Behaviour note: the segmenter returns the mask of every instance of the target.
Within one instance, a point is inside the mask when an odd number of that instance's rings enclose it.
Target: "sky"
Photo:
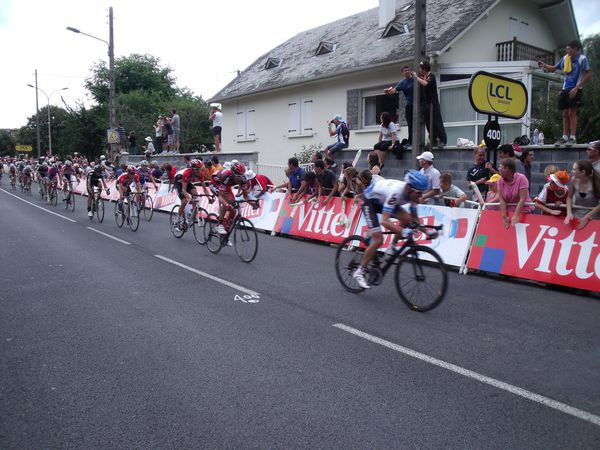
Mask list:
[[[319,0],[284,1],[264,0],[174,1],[136,0],[0,0],[0,40],[3,52],[2,82],[0,86],[0,128],[17,128],[26,124],[27,118],[35,114],[35,90],[26,84],[35,84],[34,71],[38,70],[38,87],[50,95],[50,104],[64,106],[64,102],[72,107],[78,103],[91,104],[83,85],[84,79],[90,75],[90,69],[95,62],[107,59],[107,44],[83,35],[67,31],[65,27],[74,27],[86,33],[108,41],[108,7],[113,6],[115,58],[127,56],[133,53],[150,54],[160,59],[162,65],[172,68],[177,86],[189,88],[194,94],[209,99],[235,77],[237,70],[243,70],[262,55],[298,33],[377,6],[380,0],[346,0],[336,3]],[[600,32],[600,0],[572,0],[581,36]],[[40,108],[47,104],[46,95],[39,93]],[[58,91],[66,86],[69,90]]]

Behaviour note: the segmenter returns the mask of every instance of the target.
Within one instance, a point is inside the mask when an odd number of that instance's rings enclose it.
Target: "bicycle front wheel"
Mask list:
[[[241,260],[246,263],[253,261],[256,256],[258,248],[258,235],[251,221],[245,218],[241,218],[235,223],[235,227],[233,231],[233,242],[236,253]]]
[[[207,225],[208,216],[208,212],[203,208],[199,207],[193,222],[192,225],[193,234],[196,241],[201,245],[206,245],[206,234],[205,228]]]
[[[171,211],[169,222],[170,220],[170,228],[172,233],[175,237],[179,239],[183,236],[184,232],[179,226],[179,222],[180,220],[178,210],[179,212],[179,205],[174,205]]]
[[[140,221],[140,213],[139,208],[135,200],[131,200],[129,203],[128,223],[130,229],[134,232],[138,230]]]
[[[55,206],[57,205],[57,201],[58,197],[57,190],[55,189],[53,189],[51,195],[51,204]]]
[[[205,225],[206,235],[206,245],[209,251],[214,254],[218,253],[222,249],[223,241],[217,230],[218,224],[218,217],[214,214],[209,214]]]
[[[68,203],[71,210],[72,211],[74,212],[75,208],[75,196],[73,192],[70,192],[68,198]]]
[[[124,203],[119,204],[118,200],[115,204],[115,217],[116,223],[118,227],[122,227],[124,223],[125,219],[125,213],[124,211],[125,207]],[[119,210],[119,205],[121,205],[122,210]]]
[[[444,298],[447,288],[447,273],[446,268],[440,256],[433,249],[423,246],[415,246],[400,255],[396,269],[395,283],[397,291],[402,301],[412,310],[419,312],[425,312],[433,309],[439,305]]]
[[[346,237],[339,246],[336,253],[335,262],[336,275],[344,288],[348,291],[354,293],[358,293],[364,290],[356,281],[353,277],[354,272],[359,268],[361,260],[368,245],[368,240],[358,235]]]
[[[147,221],[151,221],[151,220],[153,216],[153,201],[150,195],[146,194],[144,196],[143,211],[144,216]]]
[[[95,199],[95,210],[98,222],[102,224],[104,217],[104,201],[102,198],[99,198]]]

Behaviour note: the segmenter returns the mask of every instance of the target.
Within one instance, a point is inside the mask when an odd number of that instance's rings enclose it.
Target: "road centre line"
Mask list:
[[[260,296],[260,293],[249,289],[229,281],[220,278],[202,271],[193,268],[176,261],[168,258],[161,255],[154,255],[155,257],[164,261],[185,269],[191,272],[219,283],[250,295]]]
[[[380,338],[343,324],[339,323],[331,325],[334,327],[406,355],[464,376],[497,388],[557,410],[566,414],[573,416],[591,423],[600,427],[600,417],[589,412],[570,406],[566,404],[535,393],[481,374],[410,349]]]
[[[97,233],[109,238],[126,245],[131,245],[131,243],[116,237],[109,234],[96,229],[92,227],[87,226],[86,228]]]
[[[46,209],[33,203],[23,199],[18,196],[11,193],[5,190],[0,188],[0,192],[1,191],[19,200],[37,208],[48,213],[69,221],[73,223],[77,223],[77,221],[62,215]]]

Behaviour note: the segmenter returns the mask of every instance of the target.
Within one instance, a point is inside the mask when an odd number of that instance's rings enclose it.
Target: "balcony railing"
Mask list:
[[[541,61],[548,64],[554,64],[554,56],[553,52],[520,42],[515,38],[511,41],[502,42],[496,44],[497,50],[497,61]]]

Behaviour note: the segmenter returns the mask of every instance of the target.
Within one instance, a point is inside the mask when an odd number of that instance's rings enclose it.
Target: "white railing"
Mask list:
[[[287,176],[286,178],[285,172],[287,169],[287,165],[270,164],[260,163],[256,163],[256,173],[258,173],[266,176],[276,185],[281,184],[287,181]],[[313,163],[308,163],[304,164],[299,165],[306,171],[313,170]]]

